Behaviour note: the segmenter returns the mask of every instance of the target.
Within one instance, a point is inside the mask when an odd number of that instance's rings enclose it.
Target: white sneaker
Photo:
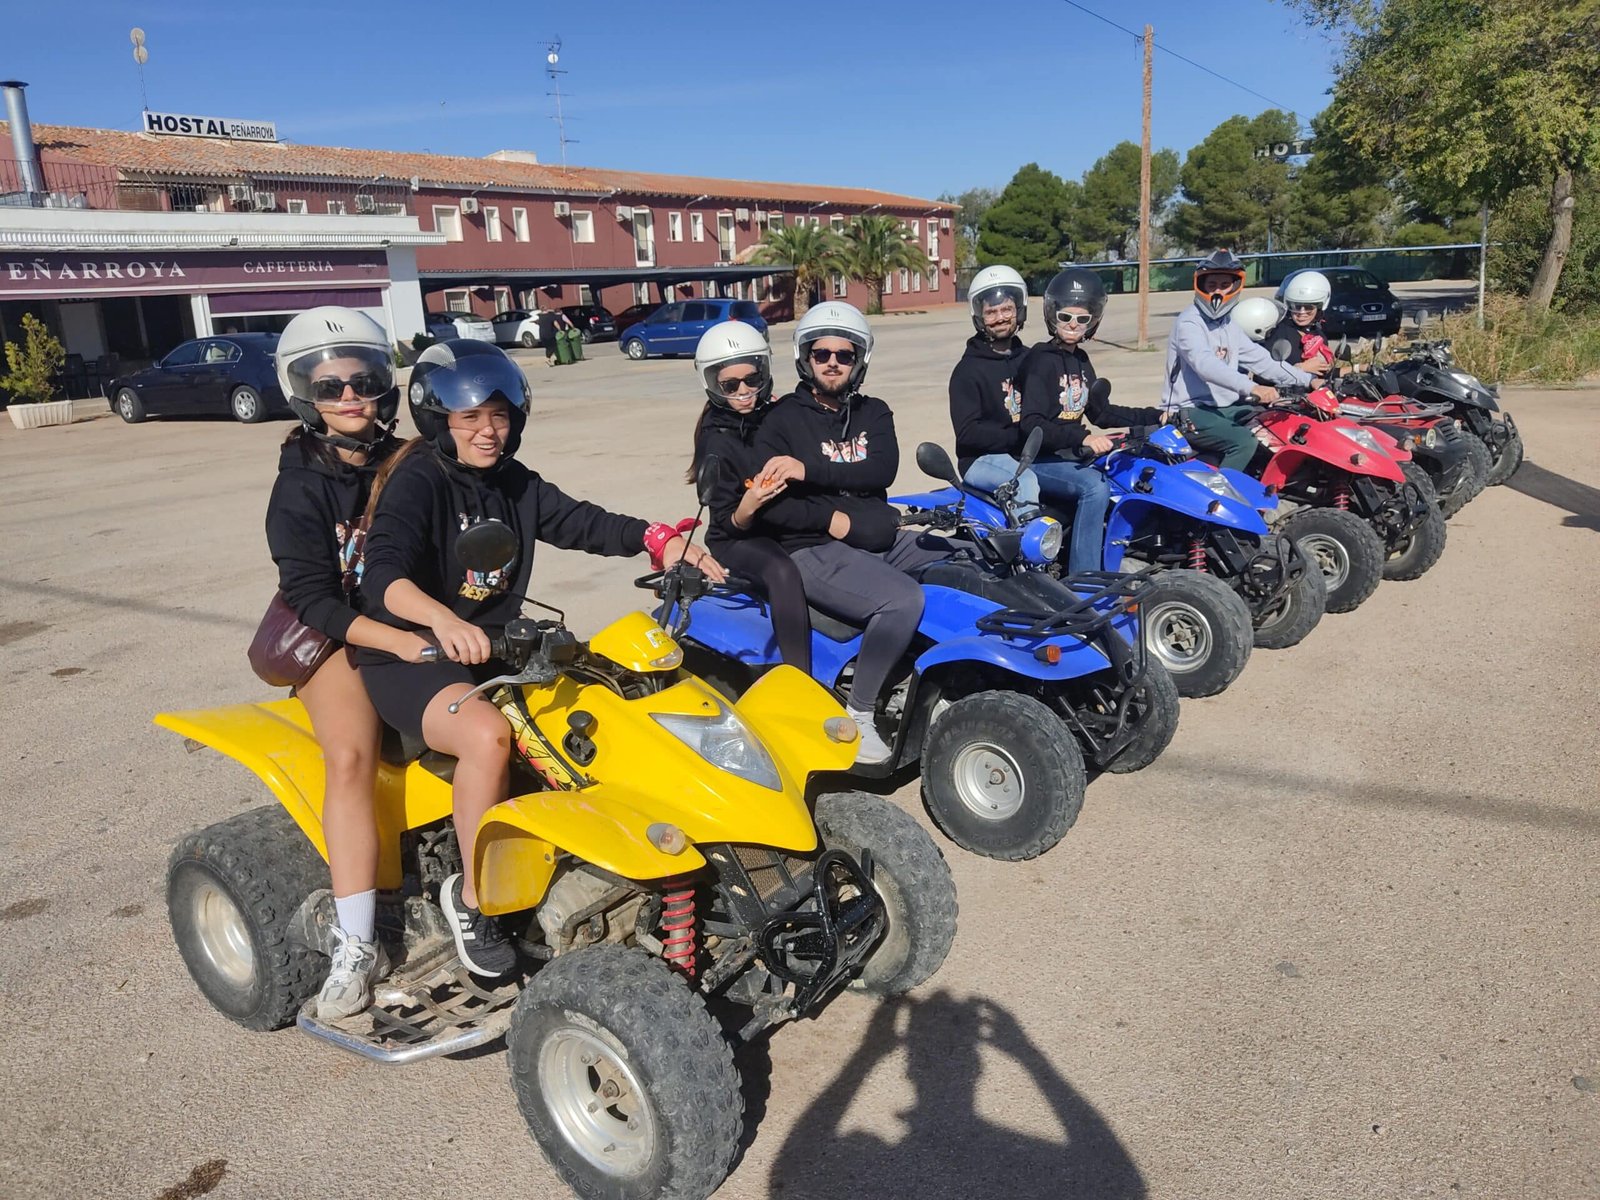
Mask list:
[[[871,765],[886,762],[892,755],[892,750],[883,740],[876,729],[874,713],[869,710],[860,710],[853,708],[847,708],[847,713],[857,724],[860,736],[860,741],[855,765]]]
[[[336,926],[333,931],[336,943],[330,971],[318,997],[317,1014],[320,1019],[329,1020],[343,1019],[364,1011],[373,1004],[373,984],[388,975],[390,965],[382,945],[376,941],[364,941],[346,934]]]

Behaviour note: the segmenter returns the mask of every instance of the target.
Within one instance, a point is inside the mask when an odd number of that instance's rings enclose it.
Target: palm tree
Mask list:
[[[913,241],[905,225],[897,218],[887,215],[861,215],[852,219],[844,234],[844,271],[851,279],[864,283],[869,291],[868,314],[882,313],[884,281],[893,271],[902,270],[925,273],[931,269],[931,262],[924,251]]]
[[[766,230],[749,256],[749,262],[767,265],[787,265],[793,269],[795,294],[794,305],[796,318],[802,317],[810,305],[812,296],[825,277],[842,266],[842,245],[838,236],[830,230],[805,224],[799,224]]]

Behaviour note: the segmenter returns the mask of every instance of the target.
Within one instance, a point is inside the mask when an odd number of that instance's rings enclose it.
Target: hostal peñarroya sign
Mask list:
[[[221,138],[273,142],[278,140],[274,122],[257,121],[186,114],[159,113],[146,110],[142,114],[144,131],[149,134]]]

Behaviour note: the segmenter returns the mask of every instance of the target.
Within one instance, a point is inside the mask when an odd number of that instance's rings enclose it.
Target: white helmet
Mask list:
[[[861,312],[852,305],[841,301],[827,301],[809,309],[797,324],[794,333],[794,349],[797,371],[801,379],[809,383],[815,383],[809,355],[810,344],[823,337],[838,337],[848,340],[860,349],[848,379],[848,392],[858,391],[866,373],[873,345],[873,336],[867,321]]]
[[[1331,296],[1331,284],[1327,277],[1321,273],[1313,270],[1302,270],[1291,277],[1284,290],[1284,299],[1287,304],[1314,304],[1319,310],[1326,307]]]
[[[988,337],[988,331],[983,321],[982,310],[985,305],[998,306],[1008,298],[1015,303],[1017,315],[1015,331],[1020,331],[1025,323],[1027,312],[1027,288],[1022,276],[1013,268],[1003,265],[994,265],[980,270],[973,278],[969,286],[969,300],[973,325],[979,334]]]
[[[1238,326],[1255,342],[1263,342],[1267,335],[1282,319],[1283,311],[1277,301],[1266,297],[1249,297],[1239,302],[1232,310],[1231,321]]]
[[[371,317],[349,308],[322,305],[295,316],[281,333],[275,353],[275,368],[279,385],[292,410],[311,434],[330,443],[352,449],[367,449],[365,444],[329,433],[316,404],[338,401],[347,384],[363,399],[376,400],[378,425],[391,426],[397,416],[399,395],[393,376],[393,351],[384,329]],[[325,363],[350,360],[351,366],[318,376],[317,368]]]
[[[694,365],[701,377],[707,395],[712,402],[725,407],[729,398],[719,387],[716,376],[723,367],[735,364],[748,364],[758,368],[760,378],[757,385],[757,408],[770,401],[773,388],[770,347],[765,337],[753,327],[741,321],[729,320],[713,325],[699,339],[694,356]]]

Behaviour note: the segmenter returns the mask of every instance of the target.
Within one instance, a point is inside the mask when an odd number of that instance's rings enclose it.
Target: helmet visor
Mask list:
[[[413,381],[412,403],[424,403],[448,413],[471,411],[496,398],[503,399],[513,408],[526,414],[531,406],[531,391],[521,368],[500,352],[457,355],[441,344],[430,348],[419,363],[432,357],[435,364],[427,374],[425,383],[421,380]]]
[[[975,317],[983,320],[986,315],[992,316],[997,315],[990,310],[1001,309],[1009,303],[1012,307],[1014,317],[1020,317],[1025,309],[1026,297],[1022,290],[1011,284],[998,284],[974,293],[970,298],[971,309]]]
[[[732,398],[748,390],[758,393],[771,382],[770,366],[766,355],[750,355],[708,365],[703,372],[704,384],[708,392],[723,398]]]
[[[350,344],[319,347],[297,357],[284,367],[292,397],[315,405],[330,406],[349,401],[351,396],[363,401],[379,399],[394,387],[393,365],[388,351],[369,345]]]

